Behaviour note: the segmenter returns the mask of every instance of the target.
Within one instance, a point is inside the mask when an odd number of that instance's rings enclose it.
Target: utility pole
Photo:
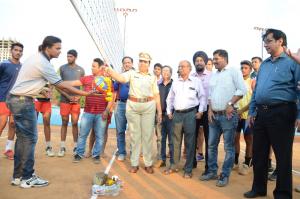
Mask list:
[[[137,9],[133,8],[115,8],[114,10],[117,12],[121,12],[123,14],[124,18],[124,23],[123,38],[123,57],[125,56],[126,42],[126,29],[127,17],[129,14],[130,13],[136,13],[137,11]]]
[[[258,27],[254,27],[254,30],[257,30],[261,32],[261,57],[263,60],[263,53],[264,43],[262,38],[264,34],[267,29],[267,28]]]

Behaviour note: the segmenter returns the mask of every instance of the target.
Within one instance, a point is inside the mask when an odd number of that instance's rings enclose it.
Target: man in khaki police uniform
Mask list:
[[[154,127],[155,114],[157,109],[157,114],[158,122],[161,122],[161,116],[162,116],[159,92],[157,84],[157,78],[149,72],[149,68],[151,59],[150,55],[147,53],[139,53],[139,60],[138,71],[129,71],[122,74],[119,74],[109,67],[105,68],[106,71],[112,78],[121,83],[129,82],[130,86],[129,95],[126,106],[126,115],[128,122],[129,131],[131,136],[131,167],[130,172],[135,174],[138,170],[140,150],[142,145],[143,158],[145,165],[145,169],[147,173],[154,173],[152,166],[153,162],[152,157],[152,146]]]

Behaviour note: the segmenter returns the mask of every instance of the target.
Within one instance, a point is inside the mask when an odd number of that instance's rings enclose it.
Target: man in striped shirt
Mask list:
[[[73,161],[75,163],[79,162],[84,156],[86,145],[86,140],[89,133],[91,129],[94,129],[96,139],[92,154],[93,159],[95,163],[100,163],[100,154],[103,146],[104,140],[104,135],[106,127],[107,119],[111,105],[111,102],[108,103],[105,99],[105,94],[94,96],[90,96],[86,97],[85,104],[84,112],[81,119],[80,127],[80,131],[78,141],[77,149],[76,149]],[[93,90],[94,80],[96,76],[104,76],[104,71],[100,68],[105,64],[102,60],[98,58],[93,60],[92,67],[92,75],[81,77],[80,80],[70,81],[72,86],[83,86],[84,91],[89,91]]]

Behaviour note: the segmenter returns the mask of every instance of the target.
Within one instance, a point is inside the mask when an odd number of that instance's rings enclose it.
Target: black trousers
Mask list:
[[[199,129],[202,124],[204,132],[205,146],[205,171],[207,171],[208,167],[208,162],[207,164],[208,156],[208,139],[209,133],[208,116],[208,111],[205,111],[201,119],[196,119],[196,124],[195,137],[196,141],[195,148],[195,153],[193,163],[193,167],[196,168],[197,166],[196,153],[197,155],[197,142]]]
[[[294,125],[296,120],[297,110],[296,104],[283,104],[275,107],[267,108],[258,108],[253,131],[253,166],[254,176],[252,190],[261,193],[267,193],[268,167],[268,159],[270,144],[273,148],[276,159],[277,176],[276,187],[273,193],[275,199],[279,199],[292,198],[292,152],[294,135],[295,129]]]

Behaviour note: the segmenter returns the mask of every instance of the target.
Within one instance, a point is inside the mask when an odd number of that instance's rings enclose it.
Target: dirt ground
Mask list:
[[[67,151],[66,156],[62,158],[56,157],[47,157],[44,150],[45,146],[44,138],[41,126],[39,126],[39,138],[36,150],[36,160],[35,165],[36,173],[42,177],[50,181],[50,185],[46,187],[42,188],[23,189],[10,185],[10,181],[13,169],[13,161],[4,158],[3,153],[7,136],[5,130],[0,138],[0,199],[51,199],[87,199],[91,197],[92,178],[96,172],[103,171],[108,163],[116,146],[115,130],[110,128],[108,141],[105,152],[106,157],[101,160],[101,164],[96,165],[90,158],[82,160],[79,164],[72,163],[72,143],[71,128],[68,129],[67,146]],[[140,171],[136,174],[132,174],[128,172],[130,165],[128,158],[125,162],[116,161],[113,166],[110,174],[117,175],[124,183],[123,190],[114,198],[127,199],[138,199],[143,198],[147,199],[160,198],[181,199],[185,198],[194,199],[198,198],[205,199],[211,199],[215,198],[224,199],[233,199],[243,198],[243,193],[247,191],[251,188],[252,178],[252,172],[247,176],[238,175],[236,170],[231,172],[229,186],[221,188],[215,186],[215,181],[202,182],[197,179],[203,171],[204,167],[204,163],[200,162],[197,168],[193,170],[193,179],[183,179],[182,172],[167,176],[162,173],[163,169],[156,169],[153,175],[147,174],[143,169],[143,160],[140,161]],[[300,144],[299,139],[296,139],[294,145],[294,160],[293,164],[294,174],[294,186],[300,183]],[[55,152],[59,150],[60,131],[60,127],[56,126],[52,126],[52,141]],[[272,193],[274,188],[275,182],[268,182],[268,196],[265,198],[273,198]],[[219,148],[219,161],[223,161],[224,156],[222,143]],[[294,198],[300,198],[300,193],[294,192]],[[243,154],[240,154],[240,158],[242,162]],[[244,143],[242,140],[242,148],[244,148]],[[155,150],[155,141],[153,147]]]

